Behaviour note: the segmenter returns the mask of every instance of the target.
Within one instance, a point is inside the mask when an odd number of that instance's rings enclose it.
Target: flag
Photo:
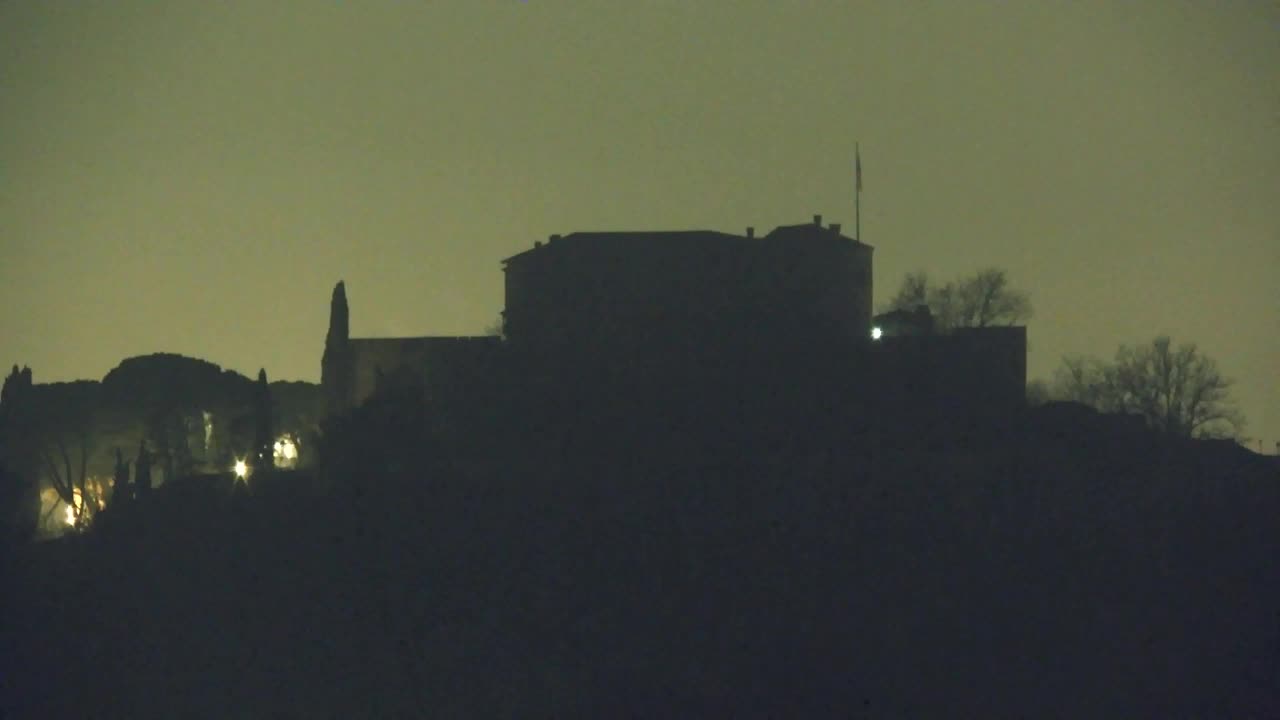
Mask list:
[[[862,190],[862,172],[860,158],[860,153],[856,151],[855,156],[856,191],[861,192]]]

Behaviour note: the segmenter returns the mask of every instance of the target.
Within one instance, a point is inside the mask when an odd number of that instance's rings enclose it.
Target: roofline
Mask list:
[[[537,241],[534,246],[501,260],[504,264],[510,260],[528,253],[575,236],[594,235],[653,236],[704,234],[744,240],[751,240],[747,236],[707,229],[687,229],[683,230],[580,230],[565,234],[552,234],[547,241]]]
[[[433,341],[456,340],[500,340],[499,336],[487,335],[468,335],[466,336],[394,336],[372,337],[356,337],[348,338],[347,343],[356,342],[397,341],[397,342],[412,341]]]
[[[682,235],[693,234],[708,234],[750,242],[757,242],[781,230],[812,228],[816,227],[821,230],[831,232],[831,227],[815,226],[810,222],[790,225],[779,225],[767,233],[753,237],[714,230],[700,229],[684,230],[596,231],[575,231],[565,235],[553,234],[547,242],[537,241],[534,246],[500,260],[504,266],[512,260],[549,246],[554,242],[581,235],[617,235],[640,236]],[[873,246],[858,239],[846,236],[841,233],[837,236],[847,240],[858,246],[871,250],[875,250]]]

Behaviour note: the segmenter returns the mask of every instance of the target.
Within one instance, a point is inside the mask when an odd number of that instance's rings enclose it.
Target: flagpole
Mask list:
[[[861,242],[860,227],[860,208],[861,176],[860,153],[858,143],[855,143],[855,240]]]

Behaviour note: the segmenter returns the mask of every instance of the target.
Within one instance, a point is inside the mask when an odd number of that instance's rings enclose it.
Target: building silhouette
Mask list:
[[[836,406],[857,409],[851,412],[933,419],[1005,412],[1024,402],[1026,328],[1004,327],[935,332],[927,309],[877,318],[886,328],[872,333],[872,247],[842,234],[840,224],[824,225],[816,214],[811,223],[778,227],[763,236],[706,231],[586,232],[555,236],[501,262],[505,277],[504,337],[348,338],[345,286],[336,286],[321,378],[332,415],[361,405],[381,387],[417,387],[431,394],[446,387],[461,397],[499,373],[521,385],[543,385],[542,407],[557,401],[579,413],[621,424],[645,416],[661,425],[697,406],[697,423],[720,423],[746,413],[767,414],[795,423]]]
[[[779,227],[761,238],[708,231],[648,232],[582,232],[558,236],[503,261],[506,307],[503,314],[506,336],[514,347],[564,355],[589,349],[594,353],[637,353],[670,343],[709,343],[737,326],[764,337],[780,339],[788,335],[851,345],[868,337],[871,319],[872,247],[840,234],[840,225],[822,226],[818,215],[811,224]]]
[[[322,361],[322,390],[325,400],[325,415],[338,415],[363,404],[380,388],[428,386],[455,380],[457,371],[481,372],[492,364],[501,348],[500,338],[487,336],[435,336],[388,338],[350,338],[349,333],[349,310],[343,281],[334,288],[329,329]]]

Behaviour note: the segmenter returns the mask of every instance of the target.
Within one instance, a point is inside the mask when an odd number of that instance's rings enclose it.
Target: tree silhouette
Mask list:
[[[203,360],[165,352],[125,359],[104,377],[102,384],[103,409],[118,431],[116,442],[104,444],[128,446],[145,436],[156,453],[156,459],[163,463],[166,477],[186,475],[194,469],[198,459],[222,469],[230,460],[229,434],[234,419],[250,410],[254,385],[250,378]],[[213,427],[213,437],[205,442],[204,415],[208,411]]]
[[[495,320],[484,329],[483,335],[505,339],[506,335],[505,328],[505,317],[502,313]]]
[[[134,490],[137,498],[141,499],[149,497],[152,489],[151,474],[151,464],[152,456],[146,447],[146,440],[140,441],[138,454],[135,461]]]
[[[124,459],[120,448],[116,446],[115,451],[116,462],[113,477],[113,484],[109,506],[114,509],[118,506],[126,504],[131,494],[129,463]]]
[[[1049,402],[1053,399],[1052,391],[1049,383],[1043,380],[1037,379],[1028,382],[1026,388],[1026,402],[1029,407],[1035,407],[1043,405]]]
[[[958,281],[939,286],[932,285],[924,272],[908,273],[893,298],[886,307],[887,310],[914,310],[921,305],[928,305],[935,319],[935,326],[940,330],[963,328],[1014,325],[1032,317],[1032,306],[1026,294],[1010,287],[1005,271],[997,268],[986,268]]]
[[[921,271],[906,274],[893,299],[888,303],[887,310],[913,310],[918,306],[928,304],[930,287],[927,275]]]
[[[349,310],[343,281],[339,281],[332,292],[330,321],[322,361],[322,386],[325,392],[325,415],[332,415],[347,411],[350,397],[351,365],[349,342]]]
[[[20,371],[16,365],[5,379],[0,395],[0,510],[3,514],[3,537],[0,542],[22,542],[30,538],[38,525],[40,509],[38,474],[30,452],[30,428],[25,416],[31,399],[32,383],[31,369],[25,367]]]
[[[68,383],[51,383],[34,388],[31,399],[20,415],[23,426],[22,440],[37,469],[57,495],[58,499],[73,509],[73,519],[75,527],[84,527],[89,523],[102,498],[97,485],[90,482],[89,468],[96,440],[94,432],[99,401],[99,384],[92,381],[77,381]]]
[[[262,471],[272,467],[274,453],[274,441],[272,431],[272,421],[271,398],[270,390],[265,369],[260,369],[254,391],[254,439],[253,452],[255,469]]]
[[[1159,336],[1148,345],[1133,347],[1121,346],[1110,363],[1082,356],[1068,356],[1055,374],[1054,394],[1059,397],[1084,403],[1103,411],[1141,414],[1152,429],[1183,437],[1238,437],[1245,424],[1243,416],[1234,406],[1228,395],[1232,382],[1221,375],[1214,360],[1202,354],[1194,343],[1186,343],[1175,348],[1169,336]]]
[[[314,462],[314,453],[318,442],[320,421],[324,411],[324,400],[321,387],[317,384],[298,381],[286,381],[276,380],[269,384],[273,430],[278,434],[289,432],[293,437],[298,453],[297,466],[302,467]]]

